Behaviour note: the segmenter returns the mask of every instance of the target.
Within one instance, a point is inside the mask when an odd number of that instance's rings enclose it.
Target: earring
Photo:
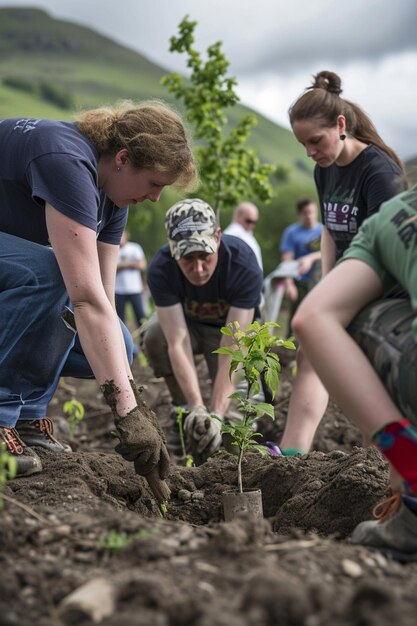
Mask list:
[[[120,167],[117,167],[117,168],[118,173],[121,169]]]
[[[346,139],[346,134],[341,134],[340,136],[340,140],[343,141]]]

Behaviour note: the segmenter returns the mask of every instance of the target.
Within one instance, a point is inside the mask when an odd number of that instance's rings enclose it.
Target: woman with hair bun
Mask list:
[[[289,109],[289,118],[295,137],[305,148],[308,156],[315,161],[314,176],[319,199],[323,226],[321,241],[322,276],[329,272],[347,249],[363,222],[378,211],[381,204],[405,188],[403,164],[393,150],[385,144],[367,115],[359,106],[342,97],[341,78],[331,71],[321,71],[314,78],[313,84],[301,95]],[[290,455],[309,451],[318,425],[327,407],[328,394],[306,357],[301,345],[297,354],[297,376],[293,387],[285,430],[280,444],[284,454]]]
[[[111,380],[118,389],[112,406],[121,442],[117,449],[127,460],[134,461],[136,471],[145,475],[157,467],[162,478],[168,474],[169,458],[157,424],[143,417],[137,406],[137,395],[129,365],[133,346],[126,329],[121,327],[114,305],[115,281],[119,244],[127,220],[128,206],[149,199],[155,203],[166,185],[177,185],[184,189],[192,189],[197,181],[196,166],[189,138],[180,116],[161,102],[123,103],[118,106],[85,111],[73,123],[40,119],[5,119],[0,121],[0,140],[2,148],[0,177],[0,440],[17,461],[17,476],[24,476],[41,471],[41,461],[31,446],[39,446],[57,453],[67,449],[54,438],[50,421],[45,418],[47,406],[62,375],[96,378],[100,386]]]

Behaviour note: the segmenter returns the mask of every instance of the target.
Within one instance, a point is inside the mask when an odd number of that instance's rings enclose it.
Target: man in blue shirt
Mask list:
[[[259,303],[262,284],[262,273],[253,252],[246,243],[235,237],[222,234],[213,209],[201,199],[187,199],[177,203],[168,211],[165,222],[169,243],[157,252],[149,267],[148,284],[156,306],[156,316],[150,321],[144,337],[144,348],[156,376],[165,378],[174,405],[187,405],[190,412],[185,422],[185,431],[202,460],[217,450],[221,442],[219,422],[210,417],[211,412],[223,418],[229,403],[229,395],[235,390],[229,378],[230,358],[223,355],[212,354],[214,349],[230,343],[230,338],[220,334],[220,328],[229,322],[236,321],[244,328],[253,321]],[[202,353],[205,357],[213,385],[209,412],[204,404],[193,356]]]
[[[286,294],[291,303],[288,324],[288,335],[291,331],[291,320],[298,306],[309,290],[317,282],[316,278],[319,270],[319,262],[321,258],[320,247],[320,241],[322,230],[322,224],[317,221],[317,204],[311,199],[307,197],[299,200],[296,205],[298,221],[285,229],[281,241],[280,250],[282,257],[282,261],[298,260],[299,275],[297,279],[286,278]]]

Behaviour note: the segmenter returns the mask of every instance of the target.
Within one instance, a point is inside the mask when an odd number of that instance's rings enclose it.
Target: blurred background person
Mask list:
[[[290,304],[287,335],[291,335],[291,322],[295,312],[304,297],[316,282],[320,272],[321,262],[320,241],[323,227],[317,218],[318,211],[316,203],[309,196],[297,200],[296,206],[298,221],[285,229],[281,240],[280,249],[282,261],[298,260],[299,278],[287,278],[285,282],[286,294]]]
[[[227,235],[231,235],[239,238],[246,242],[253,251],[255,255],[260,268],[263,270],[263,266],[261,249],[253,233],[255,227],[259,218],[259,212],[257,207],[251,202],[246,201],[239,204],[234,210],[231,223],[226,227],[223,233]]]
[[[116,284],[115,292],[116,294],[116,309],[119,317],[126,323],[126,309],[128,302],[132,306],[137,328],[141,325],[142,321],[146,316],[145,302],[144,297],[144,283],[142,277],[142,273],[147,269],[147,263],[142,246],[137,243],[130,241],[130,233],[125,229],[121,239],[117,265]]]

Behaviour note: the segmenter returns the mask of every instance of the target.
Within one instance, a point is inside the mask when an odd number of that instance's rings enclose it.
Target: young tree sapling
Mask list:
[[[242,459],[247,451],[255,451],[266,457],[269,453],[267,448],[257,443],[255,438],[260,437],[261,433],[254,432],[254,424],[262,415],[267,415],[273,420],[275,419],[274,408],[272,404],[253,402],[252,395],[259,393],[259,377],[263,377],[274,399],[279,383],[280,364],[278,354],[272,350],[277,347],[283,347],[294,351],[296,345],[289,339],[284,339],[271,335],[270,331],[271,327],[280,327],[274,322],[266,322],[262,324],[256,321],[242,331],[238,322],[231,322],[225,327],[221,327],[221,333],[232,338],[232,345],[215,349],[215,353],[230,356],[231,360],[229,374],[230,378],[234,372],[241,370],[247,383],[246,393],[238,390],[229,397],[237,401],[237,409],[242,413],[243,419],[229,424],[222,421],[222,433],[229,433],[238,451],[238,484],[239,492],[243,494],[242,473]],[[213,414],[213,418],[219,419]]]

